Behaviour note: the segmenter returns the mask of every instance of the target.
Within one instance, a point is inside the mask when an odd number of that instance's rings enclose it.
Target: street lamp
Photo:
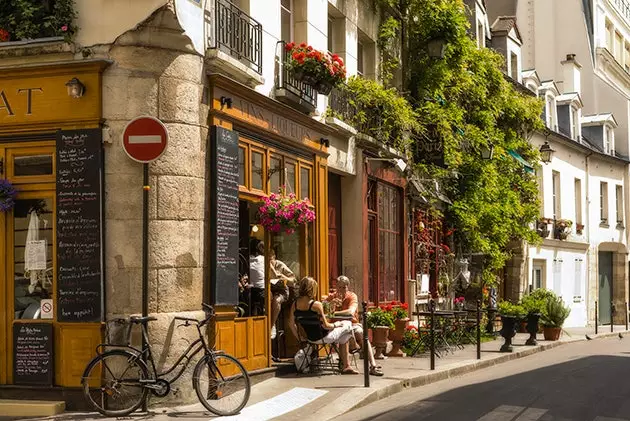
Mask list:
[[[552,159],[555,150],[552,149],[547,140],[540,148],[539,151],[541,155],[541,161],[546,164],[550,163]]]
[[[434,58],[439,58],[439,59],[443,58],[445,54],[446,44],[446,40],[439,38],[430,40],[427,44],[427,49],[429,57]]]
[[[85,92],[85,86],[78,78],[74,77],[65,84],[67,88],[67,92],[69,97],[75,98],[79,98],[83,96]]]
[[[481,151],[481,156],[483,160],[491,160],[493,156],[494,147],[491,143],[488,147],[484,146],[482,146]]]

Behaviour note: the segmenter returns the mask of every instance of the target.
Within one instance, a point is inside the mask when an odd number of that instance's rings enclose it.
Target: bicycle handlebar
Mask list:
[[[202,303],[203,310],[207,313],[205,319],[199,320],[194,318],[190,318],[177,316],[174,317],[174,320],[180,320],[186,322],[183,326],[188,326],[189,323],[196,323],[201,327],[205,325],[215,314],[214,308],[210,305]]]

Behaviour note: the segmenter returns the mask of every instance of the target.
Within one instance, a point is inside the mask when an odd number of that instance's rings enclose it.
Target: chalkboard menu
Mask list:
[[[102,310],[102,241],[101,192],[102,146],[100,129],[89,129],[85,130],[61,131],[57,134],[56,146],[57,194],[57,320],[67,322],[95,322],[101,320]]]
[[[13,345],[14,349],[13,368],[13,379],[15,384],[44,385],[52,385],[54,372],[53,367],[53,328],[51,323],[15,323],[13,326]]]
[[[224,305],[234,305],[238,303],[238,255],[239,233],[239,213],[238,192],[239,176],[238,133],[214,125],[211,130],[211,241],[211,257],[210,261],[212,278],[214,282],[213,295],[213,304]]]

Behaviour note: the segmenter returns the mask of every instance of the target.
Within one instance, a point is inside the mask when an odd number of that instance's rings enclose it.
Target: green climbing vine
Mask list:
[[[379,44],[388,49],[400,42],[400,49],[407,57],[401,61],[401,85],[419,121],[413,132],[414,139],[431,139],[441,142],[444,148],[444,167],[424,162],[422,154],[417,154],[414,168],[420,179],[437,179],[451,202],[443,211],[449,229],[454,229],[454,240],[464,252],[483,253],[486,257],[487,273],[502,267],[510,256],[509,247],[512,240],[525,240],[534,244],[540,240],[531,226],[538,215],[537,181],[533,174],[512,156],[516,153],[535,166],[538,161],[538,152],[528,141],[532,132],[542,127],[541,115],[542,105],[537,98],[523,93],[503,74],[504,58],[490,49],[478,47],[468,34],[469,26],[467,12],[462,0],[377,0],[384,17],[379,34]],[[430,40],[441,39],[447,43],[444,58],[429,57],[427,47]],[[494,157],[488,161],[481,158],[481,149],[494,147]],[[384,75],[391,76],[391,63],[381,63]]]
[[[75,24],[77,16],[74,0],[42,0],[38,1],[28,0],[0,0],[0,42],[62,36],[68,43],[78,29]]]

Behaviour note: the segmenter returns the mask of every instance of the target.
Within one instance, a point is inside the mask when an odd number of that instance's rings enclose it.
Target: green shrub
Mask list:
[[[546,307],[547,298],[539,298],[540,294],[536,295],[532,293],[523,297],[521,301],[521,304],[526,314],[543,314]]]
[[[561,328],[568,317],[570,313],[570,307],[564,305],[562,298],[555,296],[557,297],[547,299],[545,310],[542,315],[542,322],[543,326],[548,327]]]
[[[380,308],[376,308],[368,312],[367,318],[367,322],[368,328],[374,328],[380,326],[385,326],[390,328],[394,328],[394,321],[391,312],[385,311]]]
[[[527,314],[522,306],[518,304],[514,304],[508,301],[503,301],[498,302],[498,311],[500,316],[507,317],[511,317],[519,319],[523,318]]]

